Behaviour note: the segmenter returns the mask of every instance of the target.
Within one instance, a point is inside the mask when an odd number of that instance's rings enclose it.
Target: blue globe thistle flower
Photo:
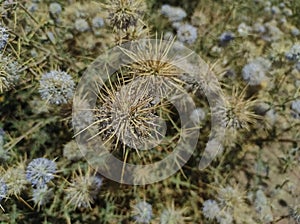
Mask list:
[[[177,30],[177,34],[178,40],[184,43],[191,44],[195,42],[197,38],[197,28],[189,24],[183,24],[185,25],[181,25]]]
[[[104,26],[104,22],[103,18],[102,18],[98,16],[97,16],[93,18],[92,23],[93,28],[97,28],[96,29],[100,28]]]
[[[272,64],[267,60],[263,58],[259,57],[249,63],[244,66],[242,70],[242,75],[244,80],[251,86],[257,86],[261,84],[262,82],[266,80],[266,73]]]
[[[234,33],[233,33],[229,31],[225,31],[227,32],[223,32],[219,38],[220,44],[222,46],[226,46],[230,41],[234,40],[235,36]]]
[[[215,200],[206,200],[203,204],[203,208],[202,210],[204,217],[208,218],[209,220],[213,220],[215,218],[220,214],[221,210],[218,204]]]
[[[50,103],[59,105],[60,104],[64,104],[66,103],[73,97],[75,84],[71,76],[65,72],[59,71],[51,71],[48,73],[46,73],[42,75],[40,82],[39,92],[43,100],[48,100]]]
[[[132,208],[134,209],[133,212],[134,216],[133,217],[134,219],[137,223],[141,223],[145,224],[150,223],[151,220],[153,215],[152,210],[152,205],[144,201],[138,203]]]
[[[8,190],[7,187],[6,183],[2,180],[0,180],[0,201],[6,197],[7,191]]]
[[[84,19],[79,18],[79,19],[76,20],[74,26],[75,24],[75,29],[78,31],[82,33],[88,31],[90,28],[88,22]]]
[[[163,15],[168,18],[169,21],[171,22],[180,21],[184,19],[187,15],[187,14],[182,8],[178,7],[174,7],[167,4],[163,4],[165,5],[162,5],[161,10],[162,15]]]
[[[56,2],[52,3],[51,3],[49,7],[49,11],[52,15],[56,16],[60,14],[61,14],[62,10],[62,8],[60,4]]]
[[[32,185],[38,187],[44,187],[48,182],[54,178],[54,174],[56,171],[56,164],[54,161],[44,158],[39,158],[32,160],[28,165],[26,171],[26,179],[31,182]]]
[[[13,59],[12,58],[3,56],[3,54],[0,54],[0,65],[1,69],[0,84],[0,93],[1,93],[10,89],[16,84],[19,79],[19,64]],[[1,39],[1,34],[0,33],[0,37]]]
[[[295,43],[297,44],[294,44],[291,48],[286,54],[287,55],[285,55],[288,60],[291,61],[296,62],[300,61],[300,45],[299,43]]]
[[[4,27],[0,25],[0,50],[2,50],[5,46],[7,43],[9,36],[8,32],[7,34],[7,29]]]
[[[69,182],[67,188],[65,189],[66,193],[66,198],[68,202],[67,205],[71,205],[75,208],[73,209],[80,208],[90,208],[98,194],[103,182],[103,179],[99,176],[97,176],[96,172],[92,172],[89,167],[86,173],[83,173],[82,169],[80,168],[79,167],[78,172],[74,172],[73,175],[71,182]]]

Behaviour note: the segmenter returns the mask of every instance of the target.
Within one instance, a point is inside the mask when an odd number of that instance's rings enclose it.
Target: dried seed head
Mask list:
[[[163,135],[160,129],[160,120],[156,112],[159,106],[158,104],[153,102],[154,98],[149,91],[150,90],[145,83],[144,79],[137,79],[126,85],[114,87],[106,90],[108,94],[100,93],[100,100],[101,98],[100,106],[96,111],[96,118],[98,125],[99,133],[105,142],[112,140],[116,140],[116,148],[121,142],[125,148],[126,145],[136,149],[146,149],[156,144]]]
[[[229,98],[224,98],[225,105],[221,108],[219,107],[216,112],[222,120],[224,127],[238,129],[243,128],[247,130],[249,130],[249,126],[250,124],[254,124],[258,121],[257,120],[263,118],[259,115],[255,114],[254,109],[258,101],[251,98],[247,99],[246,98],[246,87],[240,94],[239,91],[235,88],[233,88],[232,94]]]
[[[34,188],[32,194],[32,200],[38,208],[39,210],[40,208],[40,207],[48,203],[53,196],[53,189],[46,186],[39,188]]]
[[[137,23],[143,13],[143,10],[144,6],[140,0],[114,0],[110,2],[111,3],[107,7],[109,11],[109,18],[110,24],[113,28],[115,30],[120,30],[127,31],[129,27],[136,26]]]
[[[14,86],[19,79],[19,66],[17,62],[12,59],[8,57],[4,57],[1,53],[0,55],[0,93],[1,93],[10,89]]]
[[[88,169],[85,175],[79,167],[78,172],[74,172],[73,175],[72,179],[65,191],[66,191],[66,198],[68,201],[68,205],[70,205],[74,206],[74,209],[83,207],[84,208],[91,208],[91,205],[94,201],[94,199],[99,191],[101,186],[102,186],[102,178],[98,176],[96,176],[96,173],[91,171],[92,170]]]

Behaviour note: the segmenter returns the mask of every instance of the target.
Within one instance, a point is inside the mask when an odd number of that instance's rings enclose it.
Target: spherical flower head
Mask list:
[[[137,203],[134,207],[133,214],[134,212],[134,218],[137,223],[141,223],[145,224],[150,223],[151,220],[153,215],[152,210],[152,205],[144,201],[141,202]]]
[[[188,217],[183,216],[184,209],[178,210],[175,209],[174,204],[171,205],[173,206],[165,208],[163,211],[160,217],[160,224],[177,224],[186,223],[186,222],[188,219]]]
[[[8,32],[7,34],[7,29],[4,27],[0,25],[0,50],[1,50],[6,46],[9,36]]]
[[[233,223],[233,219],[232,215],[228,212],[226,211],[222,211],[220,215],[217,218],[218,223],[221,224],[231,224]]]
[[[52,189],[47,187],[48,186],[45,186],[43,187],[34,188],[33,190],[32,197],[32,201],[39,207],[43,205],[47,204],[53,195],[53,193]]]
[[[182,8],[178,7],[174,7],[167,4],[163,4],[165,5],[162,5],[161,10],[162,15],[163,15],[168,18],[169,21],[171,22],[180,21],[184,19],[187,15],[187,14]]]
[[[267,72],[271,65],[269,61],[260,57],[258,57],[249,63],[244,66],[242,70],[242,75],[244,80],[251,86],[257,86],[261,84],[262,82],[266,80],[266,76],[265,73]]]
[[[189,24],[185,24],[181,26],[177,29],[177,34],[178,40],[184,43],[191,44],[195,42],[197,38],[197,28]]]
[[[8,57],[4,57],[1,53],[0,56],[0,68],[1,72],[0,79],[0,93],[1,93],[10,89],[16,84],[19,79],[19,64],[15,61],[12,59]]]
[[[295,43],[297,44],[294,44],[291,48],[286,54],[285,57],[286,55],[286,57],[289,61],[298,62],[300,61],[300,45],[299,43]]]
[[[44,187],[48,182],[54,178],[54,174],[56,171],[56,164],[54,161],[44,158],[39,158],[32,160],[28,165],[26,171],[26,179],[31,182],[32,185],[38,187]]]
[[[229,31],[225,31],[227,32],[223,32],[219,38],[220,44],[221,46],[225,46],[231,41],[235,38],[235,37],[234,33],[233,33]]]
[[[70,205],[74,206],[74,209],[79,208],[91,208],[91,205],[96,197],[101,187],[103,182],[102,178],[93,173],[89,170],[84,174],[81,169],[79,169],[77,174],[75,171],[73,174],[72,180],[69,184],[69,185],[66,189],[66,197],[68,201],[68,205]]]
[[[103,18],[102,18],[98,16],[97,15],[94,19],[93,17],[92,23],[93,27],[97,29],[103,27],[104,26],[104,22]]]
[[[219,215],[220,211],[221,211],[219,206],[217,202],[214,200],[206,200],[203,204],[203,210],[202,208],[203,215],[207,218],[211,220],[215,218]]]
[[[110,0],[110,5],[108,6],[109,14],[109,18],[110,24],[113,28],[115,30],[121,30],[125,31],[129,29],[131,27],[135,27],[137,24],[138,20],[142,17],[144,9],[144,2],[139,0],[112,0],[111,2]]]
[[[62,8],[60,4],[56,2],[52,3],[51,3],[49,7],[49,10],[52,15],[58,15],[62,12]]]
[[[59,105],[60,104],[64,104],[68,102],[73,96],[75,83],[74,82],[71,76],[65,72],[57,71],[51,71],[51,72],[43,74],[40,81],[40,85],[39,92],[43,100],[49,100],[50,103]]]
[[[7,187],[6,183],[2,180],[0,180],[0,201],[4,198],[6,197],[7,191],[8,190]]]
[[[84,32],[88,31],[90,27],[89,26],[88,22],[84,19],[79,18],[81,19],[76,19],[75,24],[75,29],[78,31],[83,33]]]

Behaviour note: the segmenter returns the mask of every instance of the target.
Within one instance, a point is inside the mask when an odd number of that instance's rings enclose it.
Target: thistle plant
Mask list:
[[[94,202],[94,200],[98,193],[102,185],[102,178],[96,175],[96,173],[89,168],[88,169],[84,174],[81,168],[79,168],[76,173],[75,170],[72,174],[72,177],[66,189],[65,189],[67,204],[68,206],[72,206],[74,209],[78,208],[82,208],[91,209],[91,207]]]
[[[24,162],[19,162],[17,165],[10,167],[6,170],[5,171],[3,178],[7,184],[7,195],[12,196],[20,197],[23,192],[27,187],[28,186],[28,182],[26,178],[25,167],[25,166]]]
[[[51,71],[43,74],[41,78],[40,83],[39,92],[42,98],[43,99],[50,102],[50,103],[59,105],[60,104],[64,104],[68,102],[73,96],[75,84],[71,76],[65,72],[59,71]]]
[[[0,54],[0,93],[1,93],[10,89],[15,86],[15,85],[19,79],[20,75],[19,74],[19,66],[17,62],[12,58],[5,56],[2,54]]]
[[[236,129],[243,129],[250,130],[250,125],[255,124],[258,120],[263,118],[261,116],[255,113],[254,108],[258,104],[258,100],[252,97],[246,99],[247,90],[246,86],[241,92],[237,88],[233,88],[231,96],[227,97],[224,101],[225,103],[223,107],[217,109],[217,112],[222,120],[224,127]]]
[[[152,205],[144,201],[141,201],[133,206],[133,212],[132,210],[133,215],[133,219],[137,222],[135,223],[141,223],[145,224],[150,223],[153,215],[152,210]]]
[[[139,0],[113,0],[113,1],[109,3],[110,4],[106,6],[109,12],[109,18],[110,24],[113,28],[115,30],[128,30],[130,27],[135,26],[143,13],[143,2]]]
[[[46,205],[52,198],[53,196],[53,189],[51,188],[46,187],[48,186],[42,186],[44,187],[39,187],[32,189],[32,200],[34,203],[38,208],[39,211],[41,207],[42,206]]]
[[[188,222],[189,218],[190,217],[184,216],[185,210],[186,209],[179,209],[175,208],[174,202],[172,202],[172,204],[166,207],[162,212],[160,216],[160,224],[177,224],[184,223]]]
[[[38,159],[33,159],[28,165],[26,169],[26,178],[32,185],[33,186],[37,187],[37,188],[46,186],[47,183],[53,179],[57,168],[55,162],[51,160],[44,158],[36,158]]]

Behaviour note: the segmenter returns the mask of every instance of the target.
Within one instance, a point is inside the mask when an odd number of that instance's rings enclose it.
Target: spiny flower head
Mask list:
[[[83,207],[84,208],[91,208],[91,205],[94,201],[94,199],[99,191],[102,185],[102,178],[96,175],[96,173],[91,171],[90,167],[85,174],[82,171],[79,167],[78,172],[74,172],[71,181],[65,191],[66,191],[66,198],[68,201],[68,205],[70,205],[74,206],[74,209]]]
[[[129,71],[129,73],[133,78],[138,77],[145,77],[148,82],[147,86],[162,95],[160,97],[166,97],[172,89],[182,86],[183,81],[181,81],[179,77],[183,72],[179,68],[175,66],[180,59],[176,59],[176,52],[173,51],[174,43],[174,38],[169,41],[164,41],[161,37],[160,41],[157,37],[155,40],[148,40],[142,41],[134,45],[130,50],[122,48],[121,49],[130,59],[130,65],[126,67]]]
[[[246,99],[246,87],[240,93],[237,88],[233,88],[231,96],[227,97],[224,96],[224,106],[218,107],[216,112],[223,123],[224,127],[238,129],[243,128],[249,131],[249,124],[256,124],[257,120],[263,118],[254,112],[255,105],[257,105],[258,101],[252,98]]]
[[[1,50],[6,46],[9,36],[8,32],[7,34],[7,29],[4,27],[0,25],[0,50]]]
[[[203,203],[203,207],[202,211],[204,216],[209,219],[212,220],[218,216],[221,211],[221,210],[218,204],[215,200],[207,200]]]
[[[5,57],[4,55],[0,54],[0,93],[1,93],[10,89],[14,86],[19,79],[19,67],[18,63],[9,57]]]
[[[42,99],[47,100],[51,103],[54,104],[63,104],[68,102],[73,96],[75,84],[71,76],[65,72],[59,71],[50,71],[50,72],[43,74],[41,78],[40,83],[39,92],[42,98]]]
[[[109,18],[110,24],[113,28],[115,30],[128,30],[130,27],[135,26],[143,13],[143,6],[142,1],[138,0],[114,0],[110,2],[111,3],[107,7],[110,13],[109,14]]]
[[[40,187],[44,187],[48,182],[54,178],[54,175],[56,171],[56,164],[54,161],[44,158],[36,158],[38,159],[33,159],[28,165],[26,171],[26,177],[28,181],[30,181],[33,186]]]
[[[197,38],[198,34],[197,33],[197,28],[189,24],[184,24],[180,26],[179,27],[177,30],[177,34],[178,40],[184,43],[191,44],[195,42]]]
[[[232,208],[237,207],[245,202],[244,201],[245,196],[236,188],[234,188],[230,186],[226,186],[219,189],[218,194],[218,198],[220,202],[221,205],[227,207]]]
[[[20,196],[22,192],[26,189],[28,183],[26,179],[25,168],[25,164],[22,162],[18,164],[18,165],[10,167],[6,170],[3,176],[3,178],[7,184],[8,190],[7,194],[9,195]]]
[[[116,148],[121,142],[125,148],[126,145],[136,149],[143,149],[148,147],[149,138],[155,142],[160,137],[160,133],[155,129],[159,126],[158,123],[159,118],[156,114],[157,104],[153,103],[154,98],[150,93],[146,83],[141,79],[137,79],[124,86],[120,86],[110,88],[106,86],[106,90],[103,93],[99,91],[100,106],[96,111],[96,121],[99,125],[99,133],[107,144],[110,140],[116,140]]]
[[[152,210],[152,205],[144,201],[143,201],[141,202],[140,202],[135,205],[134,204],[133,211],[134,219],[137,223],[141,223],[145,224],[150,223],[151,220],[153,215]]]
[[[33,191],[32,196],[32,200],[38,208],[38,209],[42,206],[48,203],[51,198],[53,195],[53,189],[51,188],[46,187],[48,186],[44,186],[42,187],[34,188]]]
[[[186,217],[182,214],[185,212],[185,209],[175,209],[174,202],[173,202],[171,206],[169,206],[165,209],[163,211],[160,217],[160,224],[177,224],[186,223],[186,222],[188,219],[188,217]]]

